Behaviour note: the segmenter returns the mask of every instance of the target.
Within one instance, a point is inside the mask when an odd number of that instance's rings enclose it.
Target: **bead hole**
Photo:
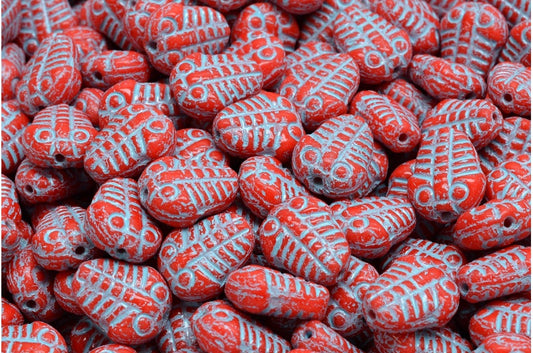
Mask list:
[[[37,307],[37,303],[33,300],[28,300],[25,304],[26,307],[30,309],[33,309]]]
[[[513,225],[514,221],[515,220],[511,217],[506,217],[504,220],[503,225],[505,228],[509,228]]]
[[[401,142],[406,142],[408,138],[407,134],[403,133],[401,133],[398,137],[398,141]]]
[[[30,185],[26,185],[24,189],[27,194],[33,194],[35,192],[34,188]]]
[[[469,290],[469,285],[466,283],[461,283],[460,286],[460,292],[462,296],[466,296]]]
[[[157,50],[157,43],[154,41],[149,41],[147,45],[148,49],[152,50],[153,51]]]
[[[122,248],[118,248],[120,249],[117,249],[117,253],[122,255],[123,254],[127,253],[126,252],[126,250]]]
[[[101,73],[97,71],[93,73],[93,76],[95,80],[100,81],[101,81],[103,77]]]
[[[509,103],[513,101],[513,96],[509,93],[505,93],[503,96],[503,100],[507,103]]]
[[[451,219],[453,215],[452,214],[452,213],[448,211],[445,211],[441,213],[441,219],[445,221],[447,221]]]
[[[304,332],[304,336],[306,339],[310,339],[313,335],[313,331],[309,330],[307,330]]]
[[[323,185],[323,181],[322,178],[317,176],[312,179],[313,184],[314,184],[318,186],[322,186]]]
[[[77,255],[81,255],[85,253],[85,248],[83,246],[79,246],[75,248],[75,252]]]
[[[65,156],[61,154],[57,154],[55,155],[54,156],[54,157],[56,161],[56,162],[61,163],[65,161]]]
[[[376,318],[376,312],[375,314],[374,310],[369,310],[368,315],[371,320],[375,320]]]
[[[473,92],[471,92],[467,94],[464,99],[469,100],[474,99],[476,98],[476,94]]]

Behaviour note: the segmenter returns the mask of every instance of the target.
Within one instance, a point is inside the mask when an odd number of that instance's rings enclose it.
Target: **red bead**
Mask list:
[[[508,247],[478,258],[462,266],[459,270],[457,276],[457,283],[461,293],[461,297],[469,302],[476,302],[485,301],[508,295],[524,292],[529,292],[531,288],[531,248],[518,245]]]
[[[174,295],[183,300],[194,301],[203,301],[215,298],[222,293],[227,276],[232,272],[246,263],[253,249],[255,238],[251,226],[243,217],[231,212],[223,212],[204,219],[188,228],[177,229],[169,234],[161,246],[158,258],[158,268],[169,284]]]
[[[470,2],[463,2],[450,9],[442,19],[440,25],[441,47],[441,57],[455,63],[459,63],[469,67],[480,75],[485,76],[496,62],[500,52],[506,41],[508,34],[508,27],[504,16],[494,7],[486,3]]]
[[[263,75],[258,66],[255,62],[247,59],[243,60],[240,56],[233,54],[206,55],[201,53],[195,53],[185,57],[173,67],[169,81],[173,94],[182,111],[191,116],[202,121],[210,121],[222,110],[231,104],[259,93],[262,87]]]
[[[345,234],[350,247],[352,255],[365,258],[376,258],[385,255],[392,246],[402,241],[413,231],[415,224],[415,211],[407,199],[402,197],[366,197],[361,199],[347,200],[341,200],[331,204],[333,217]]]
[[[125,7],[127,3],[126,1],[111,0],[88,0],[83,3],[79,16],[83,25],[89,26],[108,37],[119,47],[124,50],[129,50],[132,48],[132,44],[129,39],[125,30],[122,19],[124,17],[126,9]]]
[[[418,120],[414,114],[406,108],[387,96],[369,90],[358,92],[351,103],[350,113],[355,114],[360,114],[366,121],[370,127],[376,139],[393,152],[407,152],[413,150],[419,143],[421,136]]]
[[[20,19],[20,29],[17,40],[22,44],[23,51],[29,56],[33,56],[48,36],[61,30],[78,25],[78,19],[74,14],[68,0],[52,0],[45,3],[38,0],[30,0],[28,1],[21,1]]]
[[[229,39],[230,29],[223,15],[214,9],[204,6],[186,6],[172,2],[162,6],[151,14],[144,33],[144,48],[152,64],[159,71],[168,75],[176,64],[188,55],[198,52],[204,54],[216,54],[222,51]]]
[[[35,352],[68,353],[67,345],[64,338],[55,328],[48,324],[40,321],[35,321],[31,323],[23,325],[16,325],[4,326],[2,329],[2,353],[17,352]]]
[[[291,337],[291,345],[295,348],[301,348],[308,349],[322,353],[328,352],[333,353],[363,353],[363,351],[354,346],[328,326],[317,320],[312,320],[299,325]]]
[[[257,155],[267,155],[275,157],[283,163],[289,161],[293,149],[297,142],[305,134],[300,118],[291,102],[287,99],[275,93],[265,91],[261,91],[261,93],[230,105],[219,112],[213,122],[213,135],[217,146],[222,150],[233,156],[241,158],[246,158]]]
[[[444,99],[432,109],[428,111],[421,127],[423,131],[431,129],[440,129],[444,127],[454,128],[463,132],[468,136],[476,149],[480,149],[490,143],[500,131],[503,124],[503,118],[501,113],[496,106],[488,100],[480,100],[476,99],[470,100],[448,99]]]
[[[509,353],[513,352],[520,353],[527,353],[531,351],[531,338],[524,335],[511,333],[497,333],[486,337],[481,343],[475,351],[475,353]]]
[[[70,345],[73,353],[85,353],[100,346],[112,343],[112,342],[98,327],[91,319],[84,315],[73,327],[70,336]]]
[[[52,167],[58,169],[75,168],[79,168],[83,167],[83,160],[87,149],[98,132],[93,126],[85,113],[65,104],[61,104],[48,107],[40,111],[34,118],[32,124],[26,127],[22,136],[21,140],[25,154],[32,163],[40,167]]]
[[[457,246],[438,243],[429,240],[421,239],[409,238],[388,253],[383,264],[382,269],[385,270],[392,266],[397,259],[401,259],[402,256],[408,256],[425,257],[436,262],[436,266],[438,266],[448,274],[450,278],[455,279],[459,268],[466,263],[466,258]]]
[[[338,14],[344,12],[347,8],[355,3],[359,5],[363,5],[363,2],[346,0],[325,0],[319,9],[305,17],[301,28],[301,32],[299,40],[300,48],[309,44],[312,42],[324,42],[334,45],[333,33],[333,29],[334,22]]]
[[[286,64],[285,61],[285,52],[283,48],[283,44],[279,38],[268,33],[258,31],[248,32],[248,36],[244,38],[238,38],[230,44],[232,45],[226,49],[224,53],[229,53],[238,55],[245,59],[255,62],[258,66],[263,75],[262,85],[264,89],[272,89],[275,85],[279,83],[281,78],[284,73]]]
[[[10,100],[2,102],[1,125],[2,123],[2,173],[8,175],[13,175],[16,171],[19,165],[25,156],[21,140],[25,128],[30,122],[27,116],[21,111],[20,106],[16,100]]]
[[[358,65],[360,72],[361,82],[367,84],[375,84],[395,79],[406,70],[412,55],[412,47],[407,32],[391,24],[379,15],[356,3],[337,14],[334,24],[333,38],[339,51],[350,54]]]
[[[382,331],[375,331],[374,340],[378,352],[388,352],[403,353],[436,351],[443,352],[466,353],[472,352],[472,346],[470,342],[457,333],[448,328],[444,327],[443,328],[427,329],[417,331],[410,333],[390,333]]]
[[[531,8],[530,1],[522,0],[483,0],[492,5],[498,9],[505,17],[509,25],[515,25],[520,22],[531,18],[530,14]]]
[[[168,319],[162,331],[156,339],[157,344],[161,353],[172,353],[178,351],[183,351],[183,353],[188,353],[187,348],[193,352],[199,351],[199,347],[195,336],[192,327],[191,317],[200,305],[200,304],[192,302],[180,302],[173,305]]]
[[[306,129],[310,131],[315,130],[322,123],[328,119],[348,112],[348,104],[359,87],[359,67],[349,54],[324,54],[304,63],[294,75],[290,74],[286,75],[280,85],[279,92],[282,96],[286,97],[293,103],[299,114]]]
[[[470,320],[469,327],[469,331],[471,339],[474,344],[479,345],[487,337],[496,333],[512,333],[524,335],[531,338],[531,301],[529,297],[525,298],[519,298],[500,300],[495,300],[490,302],[474,314]]]
[[[277,205],[295,196],[300,196],[309,195],[308,192],[289,170],[283,167],[281,162],[274,157],[264,156],[256,156],[246,159],[240,166],[238,179],[240,193],[242,200],[248,209],[255,215],[262,219],[266,217],[271,209]]]
[[[518,63],[503,62],[495,66],[489,73],[487,80],[488,89],[487,94],[494,103],[505,114],[514,114],[522,116],[527,116],[531,114],[531,88],[529,83],[531,82],[531,70],[530,68]]]
[[[364,120],[359,115],[341,115],[327,120],[314,132],[305,136],[297,143],[292,155],[292,166],[294,175],[311,191],[318,194],[337,199],[349,196],[359,189],[365,180],[364,176],[372,159],[373,151],[373,137],[370,128]]]
[[[88,353],[137,353],[138,351],[128,346],[116,344],[109,344],[102,346],[93,349]]]
[[[68,104],[76,96],[80,89],[81,85],[81,74],[79,70],[79,59],[76,48],[73,42],[70,38],[62,34],[54,33],[43,40],[41,44],[33,57],[28,61],[24,70],[23,76],[16,86],[16,96],[23,112],[29,115],[34,115],[40,110],[48,106],[64,103]]]
[[[11,41],[17,37],[19,33],[21,25],[21,7],[22,0],[16,0],[14,1],[6,1],[2,2],[1,9],[1,18],[2,28],[1,39],[3,43],[7,43]]]
[[[147,266],[139,266],[109,259],[97,259],[84,262],[78,269],[73,281],[73,289],[82,309],[88,317],[95,321],[111,340],[118,343],[131,344],[138,344],[146,342],[156,337],[161,330],[164,322],[163,318],[167,317],[171,307],[171,294],[162,276],[154,268]]]
[[[297,15],[304,15],[312,13],[320,8],[324,0],[273,0],[272,2],[281,8],[289,13]]]
[[[420,125],[425,118],[428,111],[432,108],[433,100],[411,83],[402,79],[398,79],[382,85],[378,89],[379,93],[388,96],[412,112],[417,118]]]
[[[502,162],[495,167],[487,176],[487,185],[486,195],[487,200],[512,198],[523,199],[529,198],[531,193],[531,159],[530,154],[520,154],[515,157]]]
[[[295,318],[305,320],[319,320],[324,318],[329,297],[328,289],[317,284],[306,281],[300,278],[265,267],[253,265],[249,265],[231,272],[228,277],[224,289],[225,295],[233,304],[237,308],[252,314],[264,315],[291,319]]]
[[[16,86],[21,77],[25,62],[25,53],[17,44],[13,43],[3,45],[1,57],[2,66],[1,71],[1,84],[2,90],[1,97],[3,102],[15,98]],[[10,3],[17,3],[14,1]],[[4,3],[8,3],[5,0]]]
[[[387,192],[385,196],[408,197],[408,186],[407,188],[408,179],[413,175],[416,159],[411,159],[401,164],[394,169],[390,175],[388,181],[388,187]]]
[[[463,1],[461,0],[426,0],[430,5],[434,11],[435,11],[439,18],[441,18],[452,8],[459,3]]]
[[[339,276],[337,284],[329,289],[330,293],[330,299],[326,311],[326,316],[323,322],[336,331],[344,337],[353,337],[360,334],[367,328],[364,320],[362,304],[362,299],[366,290],[367,285],[375,281],[380,275],[373,266],[360,260],[354,256],[350,256],[347,266]]]
[[[285,269],[292,274],[313,282],[327,286],[334,285],[338,276],[349,260],[350,251],[345,236],[333,219],[328,205],[315,197],[307,196],[296,196],[271,209],[268,216],[263,222],[259,231],[261,248],[268,262],[276,267]]]
[[[58,318],[64,313],[54,297],[53,290],[53,273],[46,270],[39,266],[35,260],[32,251],[30,247],[26,247],[18,252],[15,257],[9,264],[7,270],[7,288],[12,295],[14,301],[26,318],[33,321],[37,320],[49,322]]]
[[[226,0],[201,0],[200,2],[206,5],[216,9],[222,13],[226,13],[230,11],[236,10],[244,6],[250,2],[250,0],[234,0],[230,1]]]
[[[531,120],[519,117],[511,117],[503,120],[502,128],[493,140],[485,147],[479,151],[479,156],[482,170],[485,174],[489,174],[497,165],[507,160],[513,159],[522,154],[531,154]]]
[[[359,189],[357,189],[355,193],[349,196],[350,199],[354,199],[361,198],[367,196],[380,184],[386,179],[387,175],[389,162],[385,149],[378,142],[374,140],[373,147],[373,155],[363,181]]]
[[[367,323],[371,329],[384,331],[392,333],[411,332],[426,328],[441,327],[448,323],[457,310],[459,303],[459,289],[455,283],[439,265],[440,260],[435,260],[425,257],[420,257],[409,255],[398,259],[373,283],[368,285],[363,300],[364,315]]]
[[[167,156],[154,161],[146,167],[138,181],[141,203],[150,214],[159,221],[174,227],[187,227],[192,225],[200,218],[221,212],[231,205],[236,196],[238,190],[237,175],[231,168],[224,166],[191,166],[185,161],[175,157]]]
[[[213,137],[208,131],[196,128],[185,128],[177,130],[175,134],[176,138],[176,147],[172,155],[185,160],[192,165],[210,165],[229,166],[229,160],[224,153],[216,147]]]
[[[98,126],[103,128],[116,117],[117,111],[131,104],[144,104],[152,106],[160,110],[172,120],[175,121],[179,114],[179,107],[172,96],[170,86],[164,83],[150,82],[137,82],[134,80],[124,80],[114,85],[105,92],[101,99],[98,114],[99,121]]]
[[[481,205],[466,211],[460,215],[455,224],[452,235],[455,244],[465,249],[472,250],[485,250],[510,245],[518,241],[526,238],[530,235],[531,221],[531,208],[529,199],[521,199],[507,198],[505,199],[493,199]]]
[[[520,63],[525,66],[531,66],[531,20],[525,20],[515,25],[512,29],[511,29],[505,45],[500,54],[498,61],[499,63],[508,62]]]
[[[430,95],[435,98],[440,99],[452,98],[463,99],[482,98],[485,96],[486,86],[487,86],[483,77],[465,65],[457,63],[453,63],[445,59],[425,54],[416,54],[412,59],[409,65],[408,76],[412,82],[423,89]]]
[[[406,31],[409,36],[414,54],[424,53],[435,54],[439,49],[439,18],[427,2],[420,0],[403,0],[399,1],[389,0],[384,1],[369,1],[370,9],[378,14],[395,26]]]
[[[148,60],[146,56],[134,51],[110,50],[105,50],[98,53],[94,53],[84,58],[81,62],[81,71],[84,85],[105,90],[122,81],[130,79],[142,82],[149,81],[151,68]]]
[[[251,351],[259,353],[264,353],[273,352],[286,353],[290,351],[290,347],[289,343],[266,328],[256,323],[222,300],[217,300],[208,302],[199,307],[191,319],[194,333],[202,350],[212,353],[223,353],[230,352]],[[224,337],[222,340],[218,337]]]
[[[21,199],[28,203],[34,204],[43,202],[48,203],[64,199],[76,195],[80,194],[92,188],[94,184],[84,169],[71,168],[67,169],[42,168],[34,165],[28,160],[24,159],[17,170],[15,177],[15,183]]]
[[[77,268],[82,262],[96,257],[102,254],[93,245],[86,233],[85,227],[86,211],[79,207],[73,206],[58,206],[46,214],[39,222],[31,241],[31,245],[34,258],[39,265],[48,270],[61,271],[72,268]]]
[[[22,325],[24,322],[24,318],[19,310],[16,305],[11,303],[2,297],[1,302],[1,324],[5,327],[11,325]]]
[[[424,134],[417,156],[413,174],[408,180],[408,195],[410,200],[418,213],[426,219],[441,223],[447,223],[457,219],[461,213],[480,204],[485,192],[486,179],[481,169],[476,151],[466,134],[452,128],[444,127],[437,132],[431,131]]]
[[[81,61],[82,61],[89,56],[95,53],[99,53],[108,49],[107,44],[103,35],[93,28],[86,26],[75,26],[77,27],[66,28],[62,33],[70,37],[76,47]]]
[[[252,4],[246,7],[241,11],[232,28],[231,35],[232,43],[240,38],[243,39],[250,37],[250,32],[260,31],[277,37],[282,41],[285,51],[289,52],[293,51],[300,33],[297,21],[294,16],[281,9],[275,5],[267,2],[261,2]]]
[[[53,284],[54,295],[60,307],[64,310],[71,313],[78,315],[85,315],[79,306],[76,298],[76,294],[74,293],[72,285],[76,270],[65,270],[57,273],[54,279],[54,286]]]
[[[104,91],[96,88],[83,88],[75,99],[71,105],[75,108],[85,113],[88,117],[93,126],[98,126],[99,122],[98,113],[99,106],[101,100],[104,95]]]
[[[171,121],[158,109],[145,104],[133,104],[120,109],[115,113],[119,118],[124,119],[122,123],[110,123],[98,133],[87,150],[84,161],[84,166],[89,175],[98,183],[102,183],[114,177],[137,177],[141,172],[151,161],[171,153],[175,147],[175,129]]]
[[[137,183],[134,179],[120,178],[113,178],[102,184],[93,199],[87,210],[86,230],[88,238],[98,248],[105,251],[114,258],[134,263],[140,263],[146,261],[156,254],[162,241],[162,233],[148,214],[142,207],[138,193]]]

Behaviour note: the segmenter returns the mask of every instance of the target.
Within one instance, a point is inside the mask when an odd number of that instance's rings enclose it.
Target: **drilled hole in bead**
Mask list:
[[[447,211],[445,211],[441,213],[441,219],[445,221],[450,220],[452,217],[453,216],[451,212]]]
[[[28,300],[25,304],[26,307],[30,309],[33,309],[37,307],[37,303],[33,300]]]
[[[101,81],[103,77],[101,73],[97,71],[93,73],[93,76],[95,80],[100,81]]]
[[[153,51],[157,50],[157,43],[154,41],[149,41],[147,44],[147,48]]]
[[[402,142],[406,142],[408,138],[407,134],[403,133],[401,133],[398,137],[398,141],[404,143]]]
[[[148,198],[148,190],[145,186],[145,188],[143,188],[141,192],[142,196],[146,198],[147,196]]]
[[[503,226],[506,228],[508,228],[512,226],[514,222],[514,219],[511,217],[507,217],[504,219]]]
[[[498,114],[495,112],[493,112],[491,116],[493,120],[497,120],[498,118]]]
[[[117,253],[121,255],[125,254],[126,252],[126,250],[122,248],[118,248],[120,249],[117,249]]]
[[[511,94],[509,93],[505,93],[503,96],[503,100],[507,103],[509,103],[513,101],[513,98]]]
[[[312,179],[313,184],[314,184],[318,186],[322,186],[323,185],[323,181],[322,178],[317,176]]]
[[[368,315],[368,316],[371,320],[375,320],[376,318],[376,312],[375,314],[374,310],[369,310]]]
[[[468,100],[472,99],[475,99],[476,98],[476,94],[473,92],[471,92],[467,94],[464,99]]]
[[[85,253],[85,248],[81,246],[79,246],[75,248],[75,252],[77,255],[81,255]]]
[[[24,189],[27,194],[33,194],[35,190],[34,189],[31,185],[26,185]]]
[[[466,283],[461,283],[459,287],[460,287],[460,289],[461,295],[465,296],[468,293],[469,289],[469,285]]]
[[[393,71],[393,75],[396,75],[400,73],[402,69],[400,66],[398,66],[394,68]]]
[[[65,156],[61,154],[56,154],[55,153],[54,158],[56,161],[56,162],[61,163],[65,161]]]
[[[304,338],[306,339],[310,339],[313,335],[313,331],[309,330],[306,330],[304,333]]]

